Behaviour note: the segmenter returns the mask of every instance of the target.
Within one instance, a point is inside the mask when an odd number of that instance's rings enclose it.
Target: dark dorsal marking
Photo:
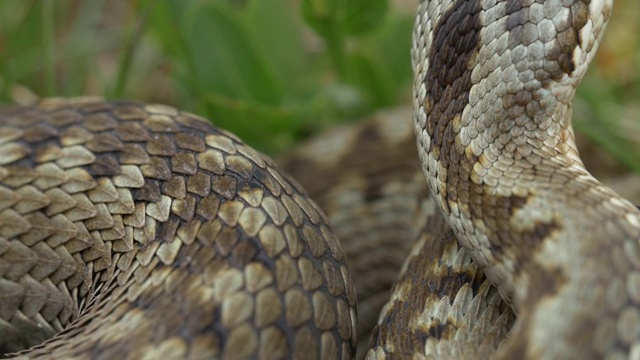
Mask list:
[[[560,226],[553,221],[535,224],[529,231],[525,231],[514,236],[509,230],[511,226],[509,222],[514,212],[526,205],[528,196],[499,196],[488,190],[489,185],[477,184],[470,180],[474,165],[482,155],[477,156],[466,148],[456,139],[463,111],[469,102],[469,95],[473,84],[471,78],[472,70],[475,65],[477,53],[482,45],[480,37],[481,24],[480,13],[482,9],[480,0],[456,0],[443,14],[433,29],[434,38],[429,51],[429,67],[425,80],[427,91],[424,106],[427,116],[427,131],[431,138],[430,152],[446,170],[446,181],[443,194],[447,199],[442,203],[445,212],[449,212],[449,204],[455,203],[474,219],[493,219],[484,223],[491,239],[492,252],[499,257],[506,248],[516,252],[517,261],[528,262],[526,255],[517,250],[525,243],[535,239],[537,244]],[[520,43],[524,43],[522,30],[518,33],[516,24],[528,23],[528,9],[521,6],[522,0],[507,0],[507,12],[524,19],[508,18],[507,23],[515,33],[510,35],[509,42],[520,37]],[[487,116],[495,116],[497,120],[501,114],[487,114]],[[568,55],[573,50],[563,49]],[[580,8],[581,3],[573,6]]]
[[[558,32],[554,41],[546,43],[545,55],[545,61],[555,62],[559,65],[558,69],[549,73],[545,72],[539,72],[540,75],[548,75],[553,80],[558,81],[564,74],[572,75],[577,65],[573,52],[580,43],[580,31],[587,23],[589,19],[589,4],[592,0],[571,0],[571,5],[565,0],[562,8],[570,8],[569,17],[571,26]],[[531,5],[531,1],[516,0],[508,0],[506,11],[508,17],[505,30],[509,32],[509,49],[513,49],[517,46],[523,44],[528,45],[531,41],[530,31],[527,33],[527,27],[535,26],[531,20],[529,8]],[[543,3],[543,0],[537,0],[536,3]],[[537,79],[543,81],[547,79]]]
[[[450,201],[458,201],[458,188],[462,178],[466,184],[473,163],[477,160],[474,156],[466,156],[463,148],[456,148],[455,141],[457,134],[453,125],[456,117],[460,117],[469,100],[469,93],[472,86],[470,63],[479,49],[481,24],[480,19],[481,4],[479,0],[457,0],[446,11],[435,25],[433,30],[434,38],[429,51],[429,67],[425,80],[427,95],[424,106],[428,116],[427,131],[432,140],[430,150],[447,170],[447,192]]]

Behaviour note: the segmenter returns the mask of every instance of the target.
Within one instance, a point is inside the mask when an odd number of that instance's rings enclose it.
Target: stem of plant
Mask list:
[[[326,37],[326,41],[329,53],[335,68],[341,81],[346,81],[347,75],[345,52],[345,43],[344,32],[340,31],[338,20],[338,14],[334,14],[331,18],[331,23]],[[335,11],[339,11],[339,6],[334,6]]]
[[[41,7],[42,13],[42,48],[44,63],[44,79],[46,95],[52,96],[56,94],[55,75],[55,61],[54,40],[55,26],[54,22],[55,16],[55,9],[53,0],[44,0]]]
[[[110,95],[113,97],[118,98],[122,96],[128,79],[135,51],[140,41],[148,23],[148,18],[154,4],[152,3],[151,5],[147,5],[144,12],[140,17],[133,16],[135,24],[129,29],[126,35],[124,50],[121,54],[119,61],[117,78],[115,86]]]

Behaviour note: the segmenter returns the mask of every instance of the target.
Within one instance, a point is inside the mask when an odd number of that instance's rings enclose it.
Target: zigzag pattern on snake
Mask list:
[[[277,170],[273,162],[247,147],[240,140],[197,117],[165,106],[88,99],[52,100],[0,110],[0,352],[17,352],[24,358],[353,358],[358,330],[360,355],[370,358],[639,358],[640,354],[640,211],[589,175],[580,161],[573,139],[570,102],[601,37],[613,3],[609,0],[422,0],[419,7],[414,34],[414,115],[419,154],[405,140],[410,129],[381,121],[359,131],[346,130],[326,141],[309,145],[284,162],[286,169],[302,182],[330,215],[330,222],[294,180]],[[312,171],[322,171],[339,182],[318,184]],[[356,322],[355,295],[352,272],[360,303],[360,320]],[[331,222],[349,257],[329,228]],[[406,257],[398,279],[395,266]],[[343,171],[332,174],[339,159]]]

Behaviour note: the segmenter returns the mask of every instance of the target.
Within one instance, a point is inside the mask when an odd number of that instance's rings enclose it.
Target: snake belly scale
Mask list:
[[[49,99],[33,105],[0,109],[0,352],[20,352],[21,357],[62,358],[353,358],[358,351],[369,359],[494,358],[503,359],[640,358],[640,210],[594,179],[585,169],[576,149],[571,122],[571,100],[596,50],[612,9],[612,0],[421,0],[413,34],[414,99],[413,110],[417,154],[405,126],[379,119],[359,129],[349,129],[302,148],[282,164],[322,205],[328,217],[305,195],[302,187],[238,139],[195,116],[165,106],[86,99]],[[356,288],[364,312],[356,322]]]

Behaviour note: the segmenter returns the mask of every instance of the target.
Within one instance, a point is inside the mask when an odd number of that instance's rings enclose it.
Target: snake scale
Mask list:
[[[311,143],[282,162],[287,171],[300,181],[328,214],[328,218],[293,178],[278,170],[274,162],[251,149],[234,136],[196,116],[165,106],[87,98],[43,100],[34,105],[0,109],[0,352],[27,358],[81,359],[144,358],[297,358],[312,359],[353,358],[357,351],[371,359],[422,358],[640,358],[640,210],[597,181],[581,165],[571,127],[571,99],[596,50],[612,8],[612,0],[423,0],[418,7],[412,53],[415,78],[413,115],[418,147],[406,139],[412,132],[405,113],[394,113],[397,123],[379,119],[357,131],[348,129]],[[356,289],[360,305],[356,322]]]

